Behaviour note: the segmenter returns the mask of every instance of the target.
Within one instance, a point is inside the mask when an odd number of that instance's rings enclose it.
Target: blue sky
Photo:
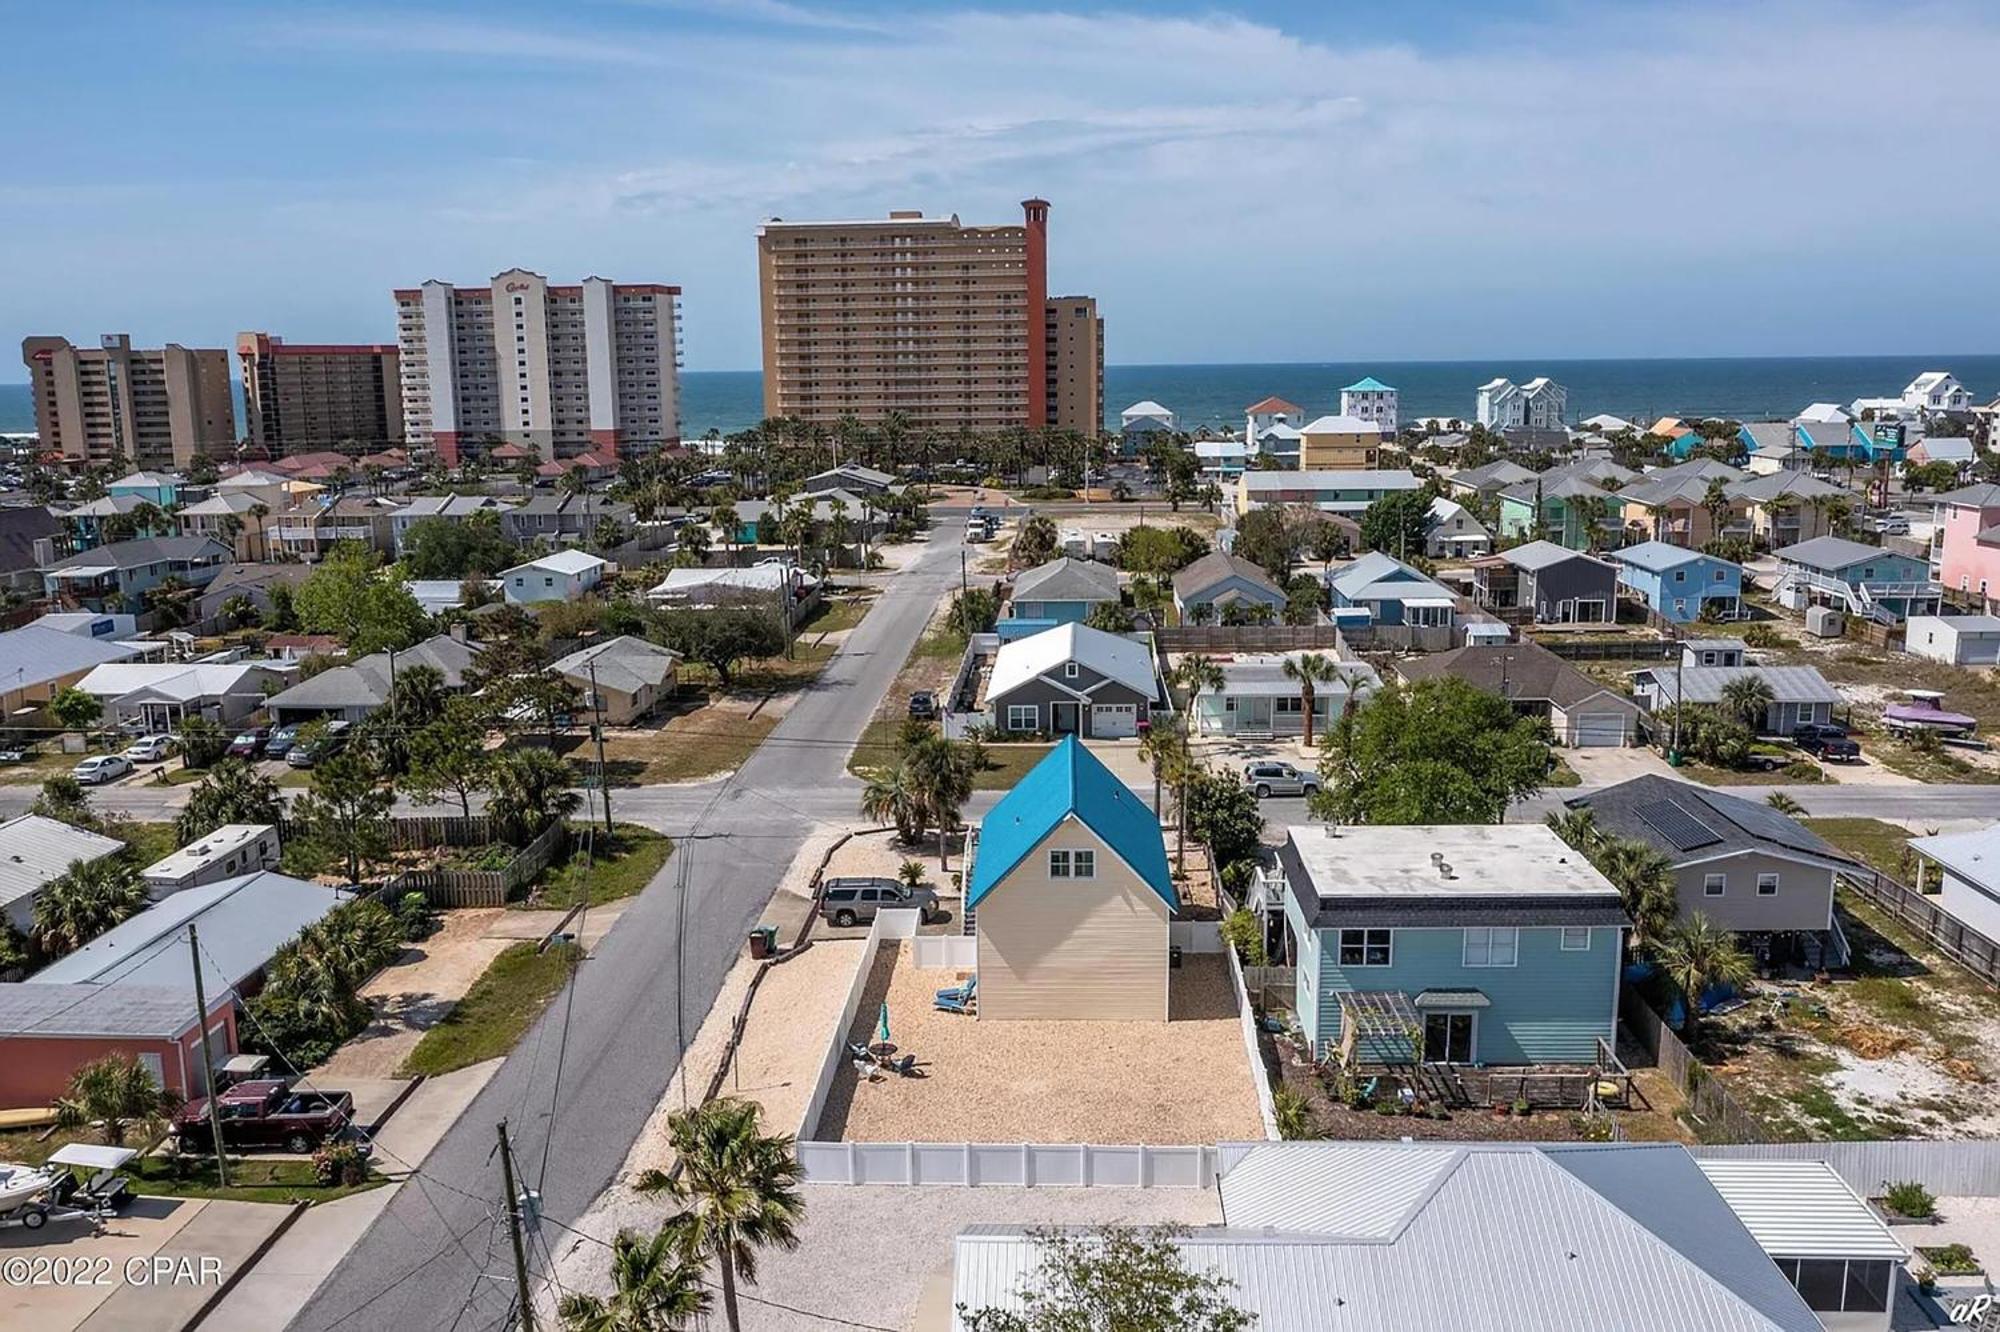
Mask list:
[[[224,346],[238,328],[264,328],[296,341],[392,339],[391,288],[435,277],[471,283],[518,262],[568,282],[589,274],[681,284],[691,369],[752,368],[758,362],[753,231],[763,216],[875,216],[895,207],[1009,221],[1029,194],[1052,199],[1051,286],[1100,296],[1115,362],[1971,352],[2000,350],[2000,273],[1991,241],[2000,210],[2000,7],[1971,0],[1873,6],[1834,0],[1649,3],[1305,3],[1250,5],[815,4],[812,0],[582,0],[568,4],[30,4],[1,3],[0,343],[43,332]]]

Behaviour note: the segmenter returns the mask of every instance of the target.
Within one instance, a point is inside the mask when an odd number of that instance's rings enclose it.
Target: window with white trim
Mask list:
[[[1561,927],[1560,950],[1565,951],[1588,951],[1591,945],[1591,931],[1589,927],[1573,926]]]
[[[1094,879],[1094,850],[1086,849],[1057,849],[1049,850],[1049,878]]]
[[[1077,678],[1079,674],[1079,668],[1078,663],[1071,661],[1064,664],[1064,677],[1072,679]]]
[[[1343,967],[1385,967],[1391,965],[1393,956],[1392,933],[1391,929],[1358,929],[1342,929],[1339,933],[1338,954],[1339,964]]]
[[[1510,967],[1518,964],[1518,929],[1514,927],[1467,927],[1464,931],[1462,964],[1467,967]]]
[[[1033,704],[1012,704],[1007,706],[1007,730],[1012,731],[1033,731],[1039,729],[1039,716],[1038,707]]]
[[[1763,897],[1776,896],[1779,890],[1779,874],[1775,872],[1760,872],[1757,877],[1756,888],[1756,894]]]
[[[1720,897],[1725,895],[1727,877],[1725,873],[1709,873],[1704,875],[1703,888],[1703,896],[1708,897]]]

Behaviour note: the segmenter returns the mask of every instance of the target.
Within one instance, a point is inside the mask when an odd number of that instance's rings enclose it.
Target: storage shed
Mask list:
[[[1072,735],[1061,742],[993,808],[981,823],[967,894],[968,922],[976,937],[980,1019],[1167,1020],[1169,990],[1169,925],[1179,905],[1156,815]]]

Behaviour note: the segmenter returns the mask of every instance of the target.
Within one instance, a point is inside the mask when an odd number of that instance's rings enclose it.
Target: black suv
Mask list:
[[[911,694],[908,705],[908,716],[913,719],[930,720],[936,718],[937,710],[935,695],[930,691],[918,691]]]
[[[1845,728],[1836,724],[1811,723],[1795,728],[1792,738],[1801,750],[1827,761],[1858,761],[1862,753],[1858,743],[1851,738]]]

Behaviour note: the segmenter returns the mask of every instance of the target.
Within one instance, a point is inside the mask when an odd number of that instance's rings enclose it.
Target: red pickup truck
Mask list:
[[[311,1152],[324,1142],[338,1137],[353,1120],[353,1101],[350,1092],[296,1090],[283,1080],[270,1079],[241,1082],[221,1092],[218,1105],[224,1144],[228,1147],[276,1147],[299,1155]],[[174,1130],[184,1151],[213,1151],[213,1131],[206,1097],[189,1101],[175,1118]]]

